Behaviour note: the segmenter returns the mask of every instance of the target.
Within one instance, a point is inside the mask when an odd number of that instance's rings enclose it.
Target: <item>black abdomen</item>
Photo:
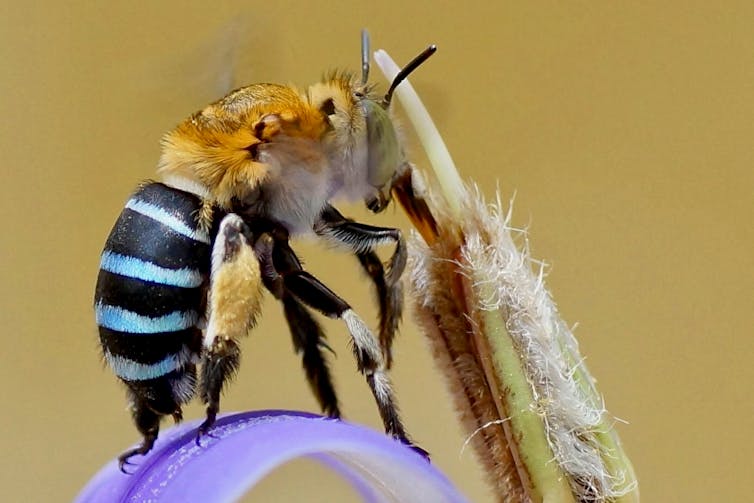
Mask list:
[[[202,205],[200,197],[152,181],[140,187],[130,198],[108,237],[102,256],[95,295],[95,312],[105,359],[116,375],[128,384],[132,391],[151,402],[153,408],[162,413],[172,413],[171,406],[187,402],[194,393],[195,367],[201,348],[201,330],[196,326],[202,317],[210,259],[210,236],[198,228],[196,216]]]

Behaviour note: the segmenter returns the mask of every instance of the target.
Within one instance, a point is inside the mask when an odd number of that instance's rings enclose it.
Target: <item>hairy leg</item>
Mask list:
[[[387,369],[392,365],[392,342],[402,315],[403,303],[403,294],[400,280],[406,266],[407,254],[405,242],[399,229],[377,227],[356,222],[345,217],[335,208],[328,205],[323,211],[314,229],[317,233],[351,250],[357,257],[362,267],[369,276],[375,286],[380,310],[380,330],[379,339]],[[391,242],[395,243],[395,251],[390,260],[387,272],[374,250],[376,246]]]

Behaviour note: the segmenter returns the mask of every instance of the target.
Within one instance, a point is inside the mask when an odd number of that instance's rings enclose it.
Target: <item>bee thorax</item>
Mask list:
[[[258,211],[261,216],[267,217],[284,225],[291,234],[303,234],[310,233],[322,210],[334,193],[334,182],[332,173],[328,170],[324,156],[310,156],[305,161],[284,155],[277,155],[278,151],[270,163],[269,175],[257,193],[252,195],[246,204],[250,209]]]

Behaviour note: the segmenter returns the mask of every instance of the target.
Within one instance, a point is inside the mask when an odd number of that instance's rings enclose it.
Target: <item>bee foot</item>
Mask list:
[[[133,472],[126,471],[126,467],[136,465],[128,460],[136,455],[144,455],[148,453],[151,449],[154,441],[146,441],[140,446],[129,450],[125,452],[118,457],[119,468],[121,472],[127,475],[131,475]]]
[[[429,452],[415,444],[409,439],[405,437],[396,437],[397,440],[408,447],[415,452],[421,456],[426,459],[427,463],[431,461],[430,457]]]
[[[216,413],[208,410],[207,417],[203,423],[198,428],[196,437],[195,442],[198,447],[201,447],[201,441],[202,437],[207,436],[211,438],[217,438],[209,433],[216,420]]]

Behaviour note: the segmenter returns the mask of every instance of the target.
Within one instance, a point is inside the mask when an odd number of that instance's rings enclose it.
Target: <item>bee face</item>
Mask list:
[[[323,147],[328,153],[334,170],[343,176],[344,184],[342,196],[363,199],[369,208],[376,212],[384,209],[390,201],[390,190],[392,182],[403,163],[403,157],[398,136],[388,109],[372,91],[371,87],[347,74],[333,74],[323,81],[310,87],[307,94],[308,101],[324,115],[329,130],[323,137]]]
[[[309,88],[307,95],[308,102],[324,116],[330,130],[323,136],[323,145],[329,156],[332,171],[342,186],[338,188],[339,195],[352,198],[362,198],[369,209],[375,212],[384,211],[391,199],[391,193],[410,170],[403,153],[390,111],[392,93],[399,83],[436,51],[436,46],[429,46],[398,73],[384,97],[378,98],[372,94],[368,81],[369,69],[369,40],[367,32],[362,31],[362,74],[360,82],[347,74],[333,74],[320,83]]]

